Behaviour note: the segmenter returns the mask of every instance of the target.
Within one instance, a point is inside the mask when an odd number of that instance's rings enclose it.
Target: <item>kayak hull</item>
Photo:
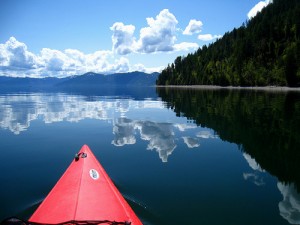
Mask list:
[[[142,224],[129,205],[120,193],[111,180],[88,146],[84,145],[79,152],[66,171],[53,188],[45,199],[34,213],[29,220],[31,222],[53,224],[69,221],[106,221],[129,222],[133,225]]]

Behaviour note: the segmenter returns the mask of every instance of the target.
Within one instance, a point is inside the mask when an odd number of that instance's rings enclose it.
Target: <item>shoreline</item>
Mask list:
[[[300,92],[300,87],[296,87],[276,86],[270,86],[256,87],[258,86],[252,87],[230,86],[226,86],[208,85],[156,85],[156,88],[168,88],[177,89],[175,88],[182,89],[189,89],[208,90],[245,90],[264,91],[275,91],[282,92],[293,91]]]

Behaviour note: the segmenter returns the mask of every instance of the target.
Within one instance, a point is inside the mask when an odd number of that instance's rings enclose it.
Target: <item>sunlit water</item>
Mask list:
[[[144,224],[300,224],[300,201],[298,172],[289,170],[300,168],[299,149],[294,146],[299,143],[299,96],[294,97],[292,116],[285,118],[281,116],[282,111],[286,111],[286,94],[274,94],[270,97],[263,97],[270,94],[247,93],[245,99],[249,99],[249,106],[253,103],[253,95],[257,95],[258,101],[262,108],[255,106],[256,110],[262,110],[261,116],[275,115],[278,123],[278,132],[283,133],[293,129],[294,136],[285,142],[275,137],[272,141],[267,136],[260,139],[254,135],[261,136],[248,122],[244,113],[250,111],[248,120],[259,120],[262,130],[273,132],[266,121],[271,118],[257,118],[250,106],[239,113],[222,108],[225,104],[234,110],[235,106],[244,107],[242,93],[235,93],[233,97],[217,91],[187,92],[177,90],[169,92],[164,90],[148,97],[115,96],[54,93],[6,93],[0,95],[0,170],[1,189],[0,194],[0,220],[12,216],[27,219],[46,196],[72,160],[75,154],[83,144],[88,144],[118,188],[131,205]],[[285,152],[281,153],[282,157],[277,158],[278,150],[267,146],[285,146],[295,155],[285,158]],[[272,98],[280,98],[275,102],[269,99],[271,106],[264,102],[267,98]],[[284,124],[295,123],[292,129]],[[250,145],[256,149],[258,154],[251,150]]]

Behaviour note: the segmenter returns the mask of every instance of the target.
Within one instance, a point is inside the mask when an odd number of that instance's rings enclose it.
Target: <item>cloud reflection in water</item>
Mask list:
[[[162,123],[149,121],[145,121],[133,120],[126,118],[120,118],[114,123],[113,132],[115,137],[111,144],[118,146],[122,146],[128,144],[135,144],[136,142],[135,134],[138,130],[142,140],[149,141],[147,148],[149,150],[156,150],[159,154],[160,159],[164,162],[167,162],[168,156],[172,154],[173,151],[176,147],[174,136],[173,127],[171,123]]]
[[[277,185],[278,188],[283,197],[283,200],[279,202],[278,206],[279,208],[280,215],[285,219],[291,224],[300,224],[300,193],[298,193],[294,184],[285,184],[281,182],[278,182]],[[243,173],[243,176],[244,180],[248,180],[254,183],[255,185],[260,186],[265,185],[265,182],[262,176],[262,174],[266,172],[256,161],[256,160],[246,153],[242,153],[249,166],[253,171],[252,173]]]
[[[205,139],[211,139],[218,138],[220,137],[216,134],[213,134],[209,131],[204,130],[199,132],[196,134],[197,137]]]
[[[164,162],[167,162],[167,159],[169,155],[171,155],[176,146],[174,138],[174,133],[172,130],[173,126],[169,123],[157,123],[148,121],[142,122],[144,121],[141,121],[137,123],[137,127],[139,130],[141,135],[141,139],[149,141],[149,143],[147,147],[147,149],[151,150],[155,149],[159,154],[160,159]]]
[[[195,148],[200,146],[199,140],[198,138],[186,137],[182,137],[184,141],[185,144],[190,148]]]
[[[173,123],[161,122],[161,114],[157,115],[151,113],[151,111],[162,113],[161,109],[165,109],[164,102],[147,99],[139,101],[128,98],[115,98],[104,96],[88,96],[59,94],[40,93],[22,94],[0,95],[0,128],[10,131],[17,135],[29,129],[33,121],[38,120],[42,121],[47,124],[62,122],[79,122],[85,119],[92,119],[106,121],[113,125],[112,130],[114,137],[111,143],[116,146],[120,146],[136,144],[138,135],[143,140],[147,142],[147,150],[155,150],[158,154],[162,162],[167,162],[169,157],[177,146],[176,141],[182,140],[188,148],[196,148],[200,146],[200,139],[217,138],[219,137],[210,130],[200,129],[196,124],[190,123]],[[133,115],[134,119],[128,118]]]
[[[64,121],[71,122],[78,122],[85,119],[91,119],[112,121],[115,117],[125,117],[127,112],[134,109],[159,109],[164,107],[162,102],[149,99],[142,101],[136,101],[132,99],[116,99],[103,96],[94,97],[74,95],[34,93],[36,94],[26,94],[0,95],[0,128],[9,130],[17,135],[29,128],[32,121],[37,120],[41,120],[47,124]]]
[[[136,143],[136,139],[134,134],[135,126],[135,122],[129,119],[121,117],[117,121],[114,125],[113,128],[113,133],[115,136],[114,140],[112,142],[113,145],[118,146],[122,146],[130,144],[134,144]]]
[[[243,153],[243,156],[247,162],[249,166],[253,171],[254,172],[248,173],[243,173],[243,176],[244,180],[247,180],[253,183],[257,186],[261,186],[265,185],[265,182],[262,176],[262,172],[263,173],[266,171],[261,168],[261,166],[256,162],[257,161],[248,154],[247,153]]]
[[[300,224],[300,195],[297,191],[294,184],[286,184],[279,182],[278,182],[277,186],[283,197],[283,201],[279,202],[278,208],[279,206],[280,215],[285,219],[291,224]]]

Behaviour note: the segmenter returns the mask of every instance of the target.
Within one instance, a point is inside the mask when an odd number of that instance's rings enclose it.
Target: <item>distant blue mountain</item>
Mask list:
[[[0,87],[5,88],[5,87],[8,88],[16,87],[14,88],[21,87],[19,88],[25,87],[29,88],[30,87],[35,87],[39,88],[46,87],[53,87],[61,82],[63,82],[72,78],[55,78],[51,77],[47,78],[34,78],[24,77],[26,78],[18,77],[12,77],[0,76]]]
[[[149,86],[153,86],[156,84],[156,80],[159,74],[160,73],[155,73],[149,74],[141,72],[119,73],[108,75],[104,75],[90,72],[79,76],[75,76],[71,79],[67,79],[57,84],[58,86],[63,87],[67,87],[90,86],[119,86],[123,87],[136,86],[142,87]]]
[[[108,75],[99,74],[91,72],[81,75],[63,78],[21,78],[0,76],[0,86],[1,90],[23,90],[27,91],[30,90],[34,91],[45,90],[57,90],[85,88],[96,88],[101,86],[118,88],[116,87],[145,87],[154,86],[159,73],[153,73],[149,74],[141,72],[119,73]]]

